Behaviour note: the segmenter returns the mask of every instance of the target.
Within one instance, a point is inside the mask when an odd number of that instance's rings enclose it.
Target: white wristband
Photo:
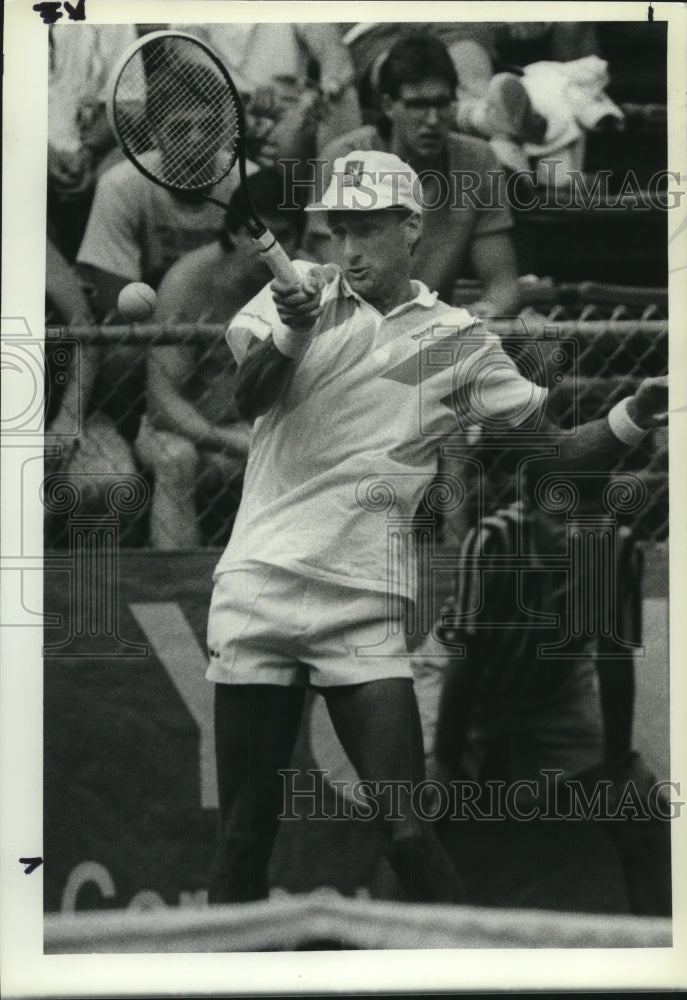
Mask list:
[[[305,330],[299,330],[293,329],[285,325],[281,325],[272,329],[272,339],[274,344],[282,355],[295,360],[300,358],[305,352],[310,342],[312,333],[312,328]]]
[[[639,427],[630,417],[627,411],[627,407],[630,397],[626,397],[615,405],[608,413],[608,422],[612,432],[618,440],[627,445],[634,445],[639,443],[647,433],[647,429]]]

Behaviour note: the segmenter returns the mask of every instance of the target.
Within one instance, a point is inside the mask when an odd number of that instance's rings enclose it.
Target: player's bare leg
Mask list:
[[[424,754],[419,713],[411,679],[393,678],[355,685],[322,689],[337,735],[361,779],[368,781],[409,781],[414,788],[424,779]],[[432,825],[414,813],[406,796],[402,819],[382,819],[381,825],[387,857],[412,902],[464,903],[465,893],[458,875],[440,843]],[[383,794],[380,801],[380,817],[384,814],[388,805]]]
[[[272,685],[241,685],[215,684],[215,738],[219,800],[219,843],[211,874],[209,893],[209,903],[242,902],[268,897],[268,865],[278,827],[278,817],[282,809],[283,786],[278,770],[288,767],[300,722],[304,699],[304,688]]]

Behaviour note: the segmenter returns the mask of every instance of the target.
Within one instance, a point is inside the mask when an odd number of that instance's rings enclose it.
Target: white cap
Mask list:
[[[364,210],[368,211],[396,207],[405,208],[416,214],[422,215],[422,206],[418,199],[421,188],[419,178],[409,165],[394,154],[373,150],[355,150],[344,156],[338,157],[334,162],[332,179],[321,201],[308,205],[306,211]]]

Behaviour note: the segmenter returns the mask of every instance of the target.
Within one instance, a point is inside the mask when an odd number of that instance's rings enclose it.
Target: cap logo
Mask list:
[[[360,160],[350,160],[345,163],[342,183],[344,187],[358,187],[361,185],[364,165],[364,162]]]

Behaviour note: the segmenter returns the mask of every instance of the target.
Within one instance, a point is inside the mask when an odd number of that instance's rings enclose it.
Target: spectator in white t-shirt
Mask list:
[[[213,241],[223,223],[224,213],[222,207],[206,201],[198,194],[174,193],[150,181],[126,159],[107,170],[99,180],[85,234],[77,258],[80,275],[90,289],[93,311],[98,322],[116,317],[117,298],[121,289],[130,282],[142,281],[156,288],[169,267],[185,253]],[[145,403],[145,352],[138,346],[114,345],[108,348],[107,363],[98,374],[105,384],[101,398],[107,400],[118,427],[126,426],[128,440],[135,440]],[[212,188],[212,196],[227,203],[238,184],[238,171],[232,171]],[[165,121],[165,89],[162,84],[156,91],[157,109],[161,122]],[[153,149],[142,155],[156,158],[162,154]],[[248,164],[248,173],[255,172],[255,164]]]

